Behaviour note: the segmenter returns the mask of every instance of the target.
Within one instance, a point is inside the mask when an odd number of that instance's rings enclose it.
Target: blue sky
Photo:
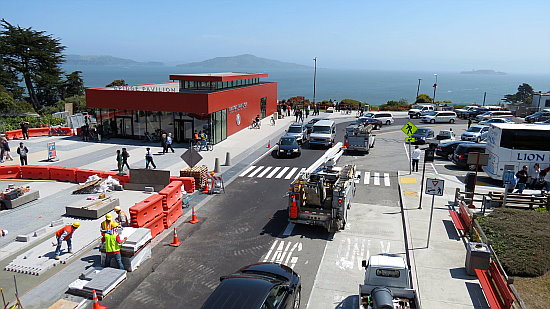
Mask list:
[[[0,0],[0,17],[7,19],[10,23],[45,31],[61,39],[67,53],[85,55],[109,55],[143,61],[160,61],[168,63],[180,63],[204,60],[218,56],[230,56],[248,53],[267,58],[309,65],[313,64],[312,58],[317,57],[319,67],[342,69],[453,71],[476,69],[492,69],[505,72],[550,73],[550,26],[547,19],[550,14],[550,1],[467,0],[407,1],[202,1],[54,1],[36,0],[14,1]]]

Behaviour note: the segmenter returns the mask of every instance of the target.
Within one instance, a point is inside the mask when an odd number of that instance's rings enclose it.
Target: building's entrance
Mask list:
[[[188,142],[192,141],[193,137],[193,121],[191,120],[176,119],[175,122],[175,141],[178,142]]]
[[[265,118],[266,116],[266,107],[267,99],[268,98],[264,97],[262,99],[261,97],[260,113],[261,119]]]
[[[133,118],[130,116],[115,116],[115,120],[117,129],[116,131],[116,135],[120,137],[131,137],[134,135],[133,132]]]

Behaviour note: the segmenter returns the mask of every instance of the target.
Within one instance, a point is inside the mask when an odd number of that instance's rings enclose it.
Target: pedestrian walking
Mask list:
[[[541,171],[540,176],[542,180],[543,178],[544,183],[543,187],[544,189],[547,193],[550,192],[550,166],[545,169]]]
[[[105,220],[101,223],[100,227],[100,231],[102,236],[107,233],[113,233],[113,229],[119,226],[119,225],[114,219],[113,221],[113,217],[111,213],[107,213],[105,216]]]
[[[155,170],[156,168],[156,166],[154,162],[152,153],[149,147],[147,147],[146,150],[145,158],[146,164],[146,169],[150,168],[149,167],[149,165],[152,165]]]
[[[289,105],[291,104],[287,105],[287,116],[291,116],[291,105]]]
[[[72,237],[74,232],[80,227],[80,223],[74,221],[72,225],[67,225],[60,229],[55,233],[57,240],[57,245],[54,258],[57,260],[60,260],[62,241],[66,241],[68,249],[68,253],[70,254],[74,253],[72,250]]]
[[[205,150],[208,150],[208,143],[207,145],[208,140],[208,136],[204,130],[202,130],[199,136],[200,140],[200,144],[199,151],[203,151],[202,150],[204,146]]]
[[[310,111],[310,107],[308,104],[307,107],[305,111],[306,119],[309,117]]]
[[[539,163],[535,163],[532,170],[531,171],[529,177],[529,188],[531,189],[535,189],[535,187],[539,179],[540,173],[541,171]]]
[[[524,165],[522,169],[516,173],[516,177],[518,178],[517,189],[516,193],[523,193],[524,190],[526,186],[528,178],[528,166],[526,165]]]
[[[418,172],[418,168],[419,162],[421,155],[421,150],[420,150],[418,145],[416,145],[414,150],[413,151],[411,156],[412,160],[412,171]]]
[[[128,159],[130,156],[130,154],[128,153],[126,148],[122,148],[122,153],[121,151],[122,159],[122,167],[123,169],[125,165],[130,171],[130,168],[128,164]]]
[[[199,134],[195,129],[193,137],[194,146],[199,146],[200,140]]]
[[[467,128],[469,129],[472,123],[472,119],[470,116],[468,119],[468,124]]]
[[[166,151],[167,153],[169,148],[172,152],[172,153],[176,153],[175,152],[172,146],[173,142],[172,133],[168,133],[167,137],[166,138]]]
[[[22,131],[23,139],[29,139],[28,131],[29,129],[29,122],[23,121],[20,123],[20,127]]]
[[[295,118],[295,122],[298,122],[299,117],[300,119],[299,113],[299,109],[295,109],[294,114]]]
[[[123,270],[125,269],[122,261],[120,252],[121,246],[127,239],[127,237],[121,240],[120,236],[121,228],[117,226],[112,234],[107,234],[103,235],[102,240],[104,247],[106,255],[104,267],[110,267],[113,257],[117,263],[119,269]]]
[[[122,174],[123,170],[123,157],[121,151],[122,150],[117,150],[116,153],[117,169],[119,174]]]
[[[27,147],[25,146],[23,142],[20,142],[20,146],[17,149],[17,153],[18,153],[20,157],[20,161],[22,166],[28,164],[27,156],[29,151]]]
[[[300,108],[298,111],[299,117],[300,122],[303,122],[304,121],[303,112]]]
[[[127,214],[123,211],[121,210],[120,206],[116,206],[114,209],[114,210],[116,214],[115,222],[124,227],[129,227],[130,225],[130,223]]]
[[[166,139],[167,141],[167,136],[164,132],[162,135],[161,133],[161,137],[160,144],[161,142],[162,152],[163,154],[167,152],[167,146]]]
[[[0,144],[0,163],[3,163],[4,162],[4,158],[5,150],[3,141],[4,141],[3,139],[2,142]]]

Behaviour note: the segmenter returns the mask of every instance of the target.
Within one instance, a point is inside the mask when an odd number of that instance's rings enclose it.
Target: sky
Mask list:
[[[271,59],[308,65],[313,65],[313,57],[317,57],[319,67],[337,69],[456,71],[479,69],[491,69],[504,72],[550,74],[550,1],[471,0],[339,1],[262,0],[250,1],[183,1],[134,1],[0,0],[0,17],[13,24],[44,31],[60,39],[68,54],[89,55],[107,55],[141,61],[159,61],[172,64],[200,61],[216,57],[249,54]]]

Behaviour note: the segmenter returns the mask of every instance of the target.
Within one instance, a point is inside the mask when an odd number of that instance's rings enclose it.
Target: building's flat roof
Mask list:
[[[101,90],[116,90],[139,91],[162,92],[179,92],[179,82],[169,82],[167,83],[141,84],[137,85],[116,86],[112,87],[95,88]]]
[[[219,73],[208,73],[186,74],[171,74],[170,77],[171,80],[194,81],[216,81],[221,82],[247,79],[268,77],[268,73],[258,73],[236,72],[223,72]]]
[[[543,124],[529,123],[530,124],[522,123],[492,123],[493,126],[498,128],[505,129],[519,129],[540,130],[550,130],[550,125]]]

